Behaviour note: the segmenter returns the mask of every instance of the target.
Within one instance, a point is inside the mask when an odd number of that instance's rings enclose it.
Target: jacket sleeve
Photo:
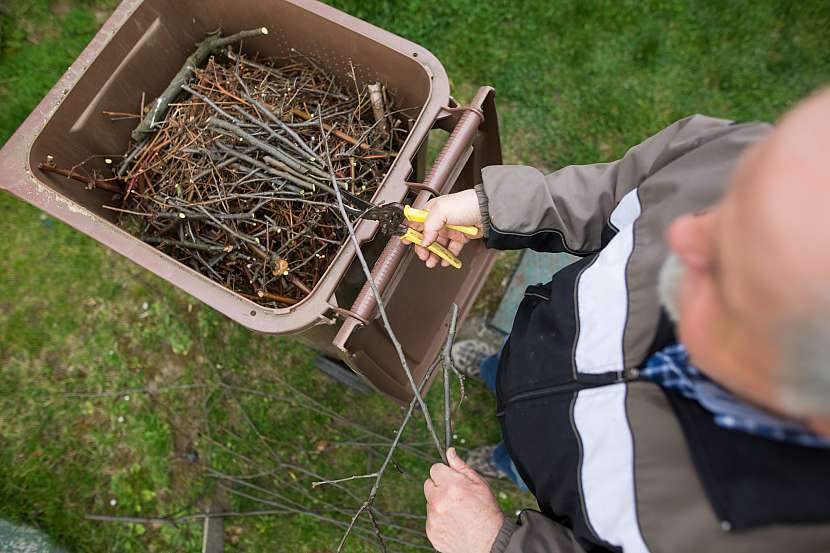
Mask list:
[[[547,175],[532,167],[513,165],[490,166],[482,170],[482,184],[476,187],[483,218],[488,247],[499,249],[531,249],[550,252],[567,252],[577,255],[588,255],[601,249],[604,245],[603,232],[615,207],[627,193],[636,188],[648,177],[678,157],[706,142],[708,138],[721,134],[730,121],[695,114],[677,122],[629,150],[622,159],[609,163],[566,167]]]
[[[489,553],[585,553],[585,551],[573,536],[571,530],[547,518],[539,512],[532,510],[523,510],[520,515],[518,522],[506,519]]]

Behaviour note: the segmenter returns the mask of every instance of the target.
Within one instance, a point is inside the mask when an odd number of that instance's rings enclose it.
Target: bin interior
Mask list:
[[[374,199],[378,202],[401,201],[409,190],[405,181],[422,179],[426,137],[445,106],[450,105],[449,81],[439,61],[423,48],[314,0],[237,0],[233,2],[206,2],[202,0],[125,0],[72,67],[4,147],[0,161],[0,184],[18,197],[46,211],[148,269],[250,329],[272,334],[301,333],[304,339],[330,356],[339,357],[380,391],[400,401],[407,401],[411,394],[392,345],[375,319],[354,333],[342,351],[331,343],[342,322],[332,307],[350,308],[352,299],[337,288],[354,260],[348,243],[309,296],[295,306],[279,310],[258,306],[131,236],[113,224],[116,214],[101,207],[112,202],[111,192],[84,189],[82,184],[35,169],[51,155],[58,166],[69,167],[83,162],[105,174],[104,156],[117,161],[127,148],[136,120],[111,121],[101,111],[137,113],[143,93],[147,104],[162,92],[200,40],[220,27],[225,35],[252,28],[268,27],[269,35],[244,41],[242,51],[249,55],[290,57],[293,49],[311,56],[341,79],[351,79],[352,66],[359,84],[382,82],[395,98],[396,108],[408,108],[414,126]],[[386,293],[387,310],[417,379],[421,378],[443,344],[451,302],[459,303],[463,314],[470,308],[494,258],[477,242],[462,251],[463,270],[428,271],[408,253]],[[483,165],[501,162],[494,106],[479,133],[480,144],[452,190],[473,187]],[[385,238],[376,236],[369,245],[375,223],[362,221],[356,230],[367,254],[384,246]],[[357,274],[349,286],[359,288],[362,277]]]
[[[249,28],[268,27],[269,35],[243,41],[242,51],[247,54],[285,57],[293,55],[292,49],[314,57],[344,83],[351,79],[352,65],[359,83],[384,82],[399,108],[411,108],[408,116],[415,120],[428,100],[431,89],[430,74],[417,58],[417,52],[406,53],[398,51],[293,3],[270,0],[248,0],[232,2],[205,2],[201,0],[144,0],[86,70],[36,137],[30,151],[29,165],[34,168],[50,154],[61,167],[70,167],[85,161],[89,167],[105,171],[104,158],[89,159],[101,153],[117,161],[127,148],[130,132],[137,124],[137,120],[111,121],[101,111],[138,113],[143,93],[149,104],[168,84],[198,43],[209,32],[220,28],[227,35]],[[117,214],[100,206],[111,201],[111,193],[100,190],[89,191],[77,183],[57,176],[35,172],[37,178],[47,186],[103,218],[113,222]],[[419,143],[424,136],[409,138]]]

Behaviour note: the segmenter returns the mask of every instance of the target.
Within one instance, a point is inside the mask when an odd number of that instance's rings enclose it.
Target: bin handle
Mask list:
[[[483,120],[482,105],[492,90],[492,87],[481,87],[473,99],[469,108],[464,111],[439,154],[420,188],[433,192],[442,191],[455,180],[469,157],[469,151],[476,133]],[[408,247],[396,236],[392,236],[376,262],[371,272],[372,279],[382,295],[390,282]],[[350,311],[359,322],[365,325],[372,318],[377,306],[377,301],[367,280],[358,295]]]

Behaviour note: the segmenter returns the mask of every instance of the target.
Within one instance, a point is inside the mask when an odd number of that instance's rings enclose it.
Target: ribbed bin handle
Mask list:
[[[460,161],[466,161],[465,153],[471,145],[477,130],[483,121],[481,107],[491,89],[487,87],[481,87],[471,103],[471,109],[466,110],[459,120],[432,166],[424,181],[424,188],[443,190],[450,176],[454,174]],[[397,237],[392,237],[380,255],[371,272],[372,278],[380,293],[383,294],[408,247]],[[367,280],[356,299],[351,310],[364,324],[371,319],[377,306],[377,301]]]

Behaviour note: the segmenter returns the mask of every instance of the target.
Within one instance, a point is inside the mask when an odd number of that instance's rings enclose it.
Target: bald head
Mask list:
[[[771,137],[761,148],[762,154],[758,164],[759,199],[755,218],[768,221],[760,237],[769,242],[769,255],[779,257],[780,270],[776,271],[771,267],[764,273],[768,279],[777,274],[777,289],[775,297],[784,302],[774,314],[777,320],[780,356],[776,374],[780,379],[780,397],[784,407],[794,413],[810,418],[823,433],[830,433],[830,226],[830,88],[810,98],[784,117]]]
[[[723,200],[705,213],[681,217],[670,226],[668,240],[682,268],[678,296],[678,333],[698,367],[734,392],[769,409],[809,421],[812,426],[830,437],[830,225],[830,88],[806,100],[785,116],[764,140],[749,148],[741,157]]]
[[[816,300],[825,296],[830,285],[830,166],[830,88],[800,104],[783,118],[769,138],[748,152],[736,173],[730,194],[735,196],[734,209],[738,220],[743,222],[738,229],[746,259],[753,273],[762,279],[762,288],[779,302],[782,316],[810,308]]]

